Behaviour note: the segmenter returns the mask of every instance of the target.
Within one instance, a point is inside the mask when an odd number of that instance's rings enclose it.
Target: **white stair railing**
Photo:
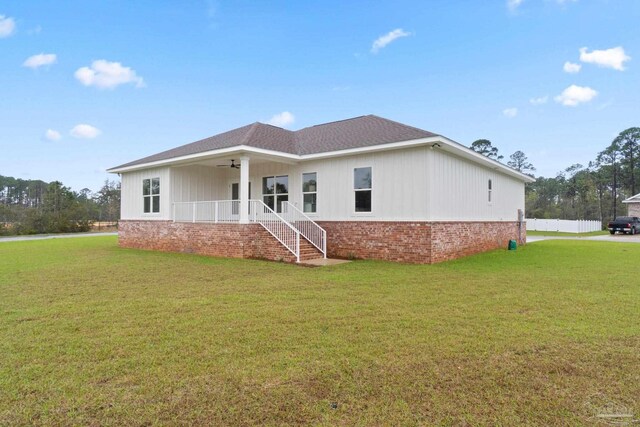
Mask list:
[[[326,259],[326,231],[300,210],[288,201],[282,202],[282,213],[279,215],[296,229],[298,230],[303,237],[317,248],[323,255]]]
[[[260,200],[250,200],[249,220],[260,224],[270,233],[291,252],[296,256],[296,261],[300,263],[300,232],[274,211]]]

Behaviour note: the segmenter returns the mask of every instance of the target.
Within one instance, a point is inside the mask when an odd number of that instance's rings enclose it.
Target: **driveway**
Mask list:
[[[614,242],[633,243],[640,243],[640,235],[622,235],[618,234],[614,235],[606,234],[608,235],[588,236],[578,236],[574,237],[570,236],[527,236],[527,243],[545,240],[581,240],[604,241]]]
[[[36,235],[24,236],[0,237],[0,242],[20,241],[35,240],[53,239],[60,238],[76,238],[83,237],[106,236],[112,236],[117,235],[117,232],[97,232],[95,233],[81,233],[59,234]]]

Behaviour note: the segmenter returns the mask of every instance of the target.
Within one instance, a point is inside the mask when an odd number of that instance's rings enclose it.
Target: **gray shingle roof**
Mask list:
[[[132,166],[220,149],[243,145],[291,154],[304,155],[351,149],[436,136],[436,134],[373,115],[368,115],[345,120],[318,125],[295,131],[291,131],[258,122],[156,154],[121,165],[113,169]]]

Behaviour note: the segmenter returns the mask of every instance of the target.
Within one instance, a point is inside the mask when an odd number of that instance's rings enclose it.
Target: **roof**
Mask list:
[[[640,203],[640,193],[639,193],[623,201],[622,203]]]
[[[437,134],[373,115],[368,115],[312,126],[296,131],[291,131],[274,126],[257,122],[204,139],[108,169],[109,172],[118,173],[169,164],[174,164],[215,157],[232,152],[254,152],[295,161],[347,155],[363,152],[402,148],[427,144],[471,161],[502,172],[525,182],[534,182],[535,179],[474,151],[463,145]]]
[[[143,158],[112,168],[116,169],[169,159],[237,146],[246,146],[297,155],[312,154],[373,146],[388,143],[406,141],[436,136],[436,134],[373,115],[369,115],[309,127],[296,131],[290,131],[274,126],[257,122],[204,139]]]

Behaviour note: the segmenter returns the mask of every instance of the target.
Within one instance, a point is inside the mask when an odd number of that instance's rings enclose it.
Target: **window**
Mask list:
[[[492,199],[492,181],[490,178],[488,181],[488,202],[491,203]]]
[[[317,173],[303,173],[302,178],[303,206],[303,212],[308,213],[317,213]]]
[[[363,168],[354,168],[354,181],[355,203],[355,212],[371,212],[372,198],[372,167],[367,167]]]
[[[144,206],[143,213],[160,213],[160,178],[153,178],[151,179],[143,179],[143,198]]]
[[[278,213],[282,212],[281,206],[283,201],[288,201],[288,176],[283,176],[263,177],[263,182],[262,186],[263,192],[263,202],[272,209]]]

